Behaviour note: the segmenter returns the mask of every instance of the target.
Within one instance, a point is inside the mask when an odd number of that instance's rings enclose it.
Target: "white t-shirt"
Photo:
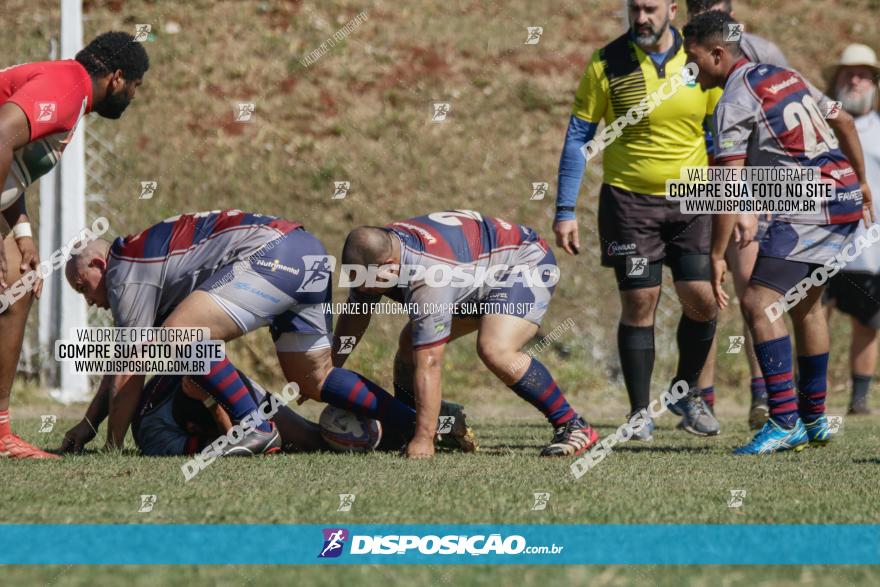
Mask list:
[[[856,118],[855,123],[860,140],[864,155],[867,180],[873,197],[875,212],[880,208],[880,116],[875,110],[865,115]],[[876,274],[880,274],[880,241],[863,250],[862,254],[846,265],[844,271]],[[857,231],[852,238],[855,239],[867,232],[862,221]]]

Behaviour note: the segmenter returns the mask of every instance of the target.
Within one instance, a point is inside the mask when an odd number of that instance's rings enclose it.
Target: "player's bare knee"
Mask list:
[[[516,354],[516,350],[505,348],[495,344],[496,341],[488,341],[478,340],[477,347],[477,353],[482,362],[492,371],[496,372],[504,370],[505,366],[512,362]]]
[[[657,304],[658,296],[657,292],[647,289],[635,289],[621,292],[621,305],[622,311],[621,315],[624,322],[633,325],[642,325],[646,326],[652,324],[655,309]]]

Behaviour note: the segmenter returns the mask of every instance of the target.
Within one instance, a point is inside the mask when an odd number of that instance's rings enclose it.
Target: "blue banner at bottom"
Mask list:
[[[0,564],[191,564],[228,565],[379,564],[443,564],[692,565],[880,565],[880,525],[371,525],[0,525]]]

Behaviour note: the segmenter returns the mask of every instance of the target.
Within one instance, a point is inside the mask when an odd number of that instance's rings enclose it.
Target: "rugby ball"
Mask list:
[[[366,418],[328,404],[321,414],[319,421],[321,436],[333,450],[341,452],[366,452],[376,449],[382,437],[382,427],[379,421]]]

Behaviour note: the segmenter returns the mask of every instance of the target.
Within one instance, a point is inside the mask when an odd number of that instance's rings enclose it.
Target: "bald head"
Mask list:
[[[382,228],[370,226],[362,226],[350,231],[344,245],[342,255],[342,263],[348,265],[355,265],[366,266],[383,264],[394,257],[393,245],[390,233]]]
[[[89,304],[104,308],[110,308],[105,283],[105,275],[107,267],[107,259],[111,244],[105,239],[96,239],[85,245],[82,249],[72,252],[65,268],[65,276],[72,287],[78,292],[83,294]]]
[[[99,238],[90,242],[77,252],[72,252],[67,264],[66,273],[69,277],[71,271],[75,270],[79,271],[88,267],[91,260],[97,258],[106,259],[111,245],[106,239]]]

